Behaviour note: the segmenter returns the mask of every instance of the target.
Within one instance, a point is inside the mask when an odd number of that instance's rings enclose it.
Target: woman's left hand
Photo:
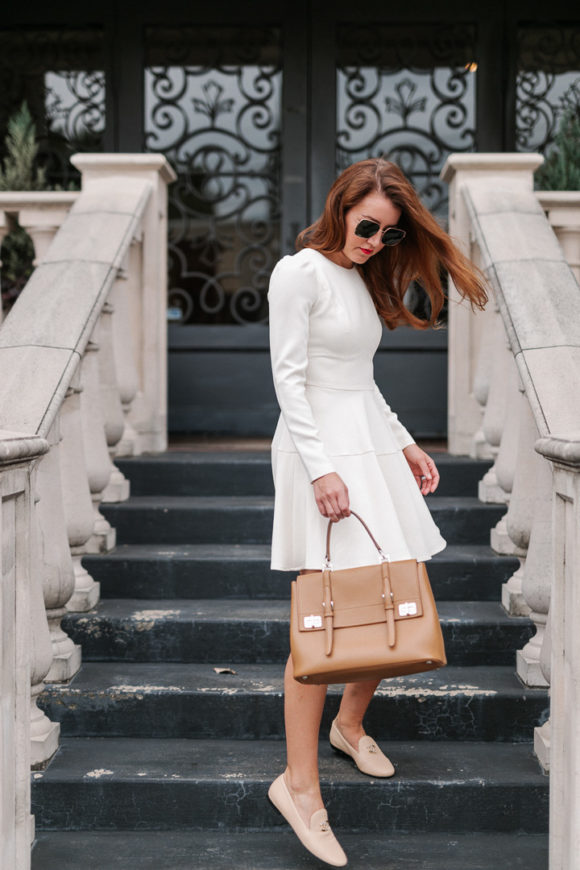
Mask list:
[[[423,495],[434,492],[438,485],[440,476],[434,461],[431,457],[416,444],[413,443],[402,450]]]

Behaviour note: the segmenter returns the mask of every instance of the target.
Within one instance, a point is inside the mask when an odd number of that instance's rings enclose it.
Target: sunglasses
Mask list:
[[[382,244],[386,246],[393,246],[398,244],[406,237],[406,231],[398,227],[388,227],[382,232],[381,239]],[[366,239],[370,238],[376,234],[380,228],[380,224],[372,220],[364,219],[357,224],[354,230],[356,236]]]

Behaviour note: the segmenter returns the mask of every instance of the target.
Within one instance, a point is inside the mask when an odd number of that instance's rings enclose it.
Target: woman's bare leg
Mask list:
[[[380,680],[371,680],[373,681],[354,682],[346,684],[337,717],[337,724],[340,731],[357,752],[360,738],[366,734],[362,724],[364,716]]]
[[[318,763],[318,748],[320,724],[326,696],[327,686],[302,684],[294,679],[292,659],[290,655],[285,668],[284,685],[284,707],[287,753],[287,767],[285,773],[285,779],[296,806],[306,824],[309,824],[312,813],[324,807],[320,790]]]

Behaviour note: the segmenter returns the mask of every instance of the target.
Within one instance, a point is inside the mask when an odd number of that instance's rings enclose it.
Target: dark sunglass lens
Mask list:
[[[379,229],[379,225],[375,222],[368,220],[361,220],[355,229],[355,234],[359,237],[367,239],[373,236]]]
[[[397,228],[388,228],[384,233],[382,237],[382,241],[384,245],[388,246],[392,246],[397,244],[402,241],[405,236],[405,231]]]

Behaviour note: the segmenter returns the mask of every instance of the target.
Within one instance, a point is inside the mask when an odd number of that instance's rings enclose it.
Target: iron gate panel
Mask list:
[[[210,323],[217,324],[263,322],[267,317],[266,293],[270,272],[280,253],[280,164],[281,66],[280,31],[276,28],[236,28],[224,27],[148,30],[145,78],[145,149],[165,153],[178,173],[178,181],[169,189],[169,305],[171,317],[184,323]]]
[[[476,28],[469,25],[418,25],[394,26],[377,23],[363,27],[339,26],[338,33],[337,111],[337,169],[341,170],[355,161],[371,156],[385,156],[398,163],[414,184],[426,206],[446,221],[447,186],[439,180],[439,173],[448,154],[454,151],[470,151],[476,148],[475,114]]]

